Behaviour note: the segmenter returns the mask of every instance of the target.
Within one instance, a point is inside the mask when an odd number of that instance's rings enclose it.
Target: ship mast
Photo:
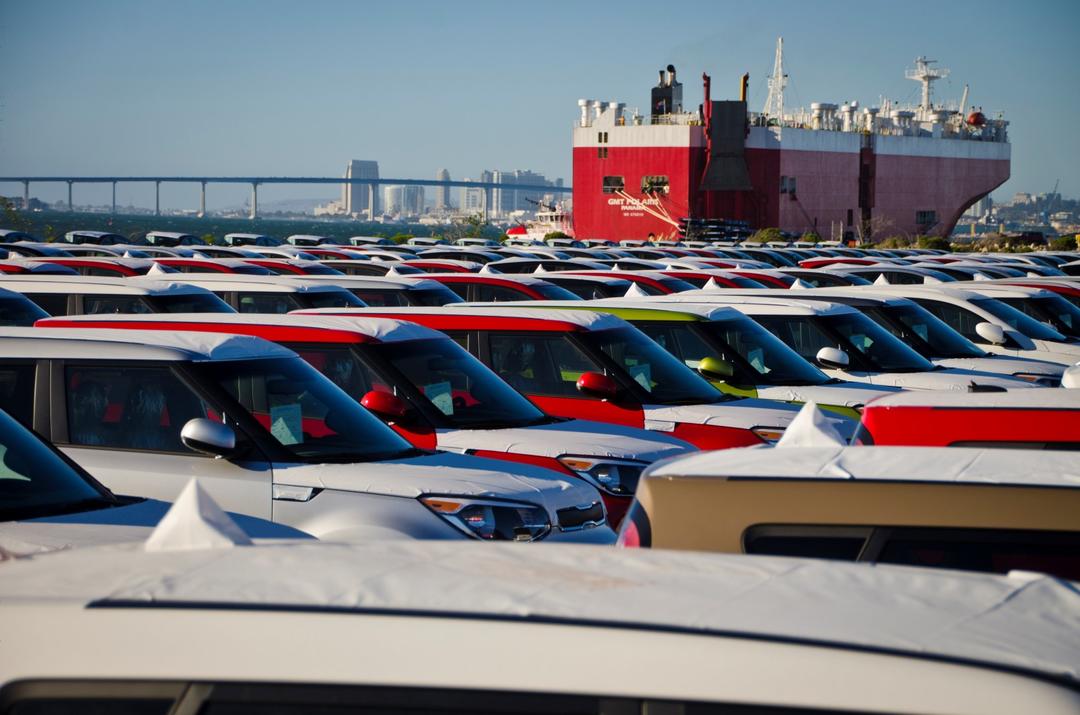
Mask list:
[[[787,83],[788,77],[783,70],[783,37],[778,37],[772,76],[768,80],[768,96],[763,111],[764,115],[775,118],[782,123],[784,116],[784,104],[783,93]]]
[[[905,74],[906,78],[920,82],[922,86],[921,108],[926,111],[931,110],[932,82],[949,76],[949,70],[942,68],[932,68],[929,66],[937,60],[929,60],[924,56],[915,58],[915,69],[908,69]]]

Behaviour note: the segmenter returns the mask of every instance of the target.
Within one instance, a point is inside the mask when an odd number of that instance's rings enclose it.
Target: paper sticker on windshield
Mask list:
[[[299,444],[303,441],[301,405],[297,404],[289,404],[271,408],[270,414],[272,435],[283,445]]]
[[[633,366],[629,368],[629,372],[632,378],[640,384],[646,390],[651,392],[652,388],[651,373],[651,366],[647,362],[646,364]]]
[[[761,348],[755,348],[747,352],[747,360],[756,371],[760,374],[766,374],[770,371],[766,366],[764,360],[764,350]]]
[[[423,386],[423,391],[426,397],[443,413],[448,416],[453,415],[454,409],[452,395],[452,384],[448,381],[444,381]]]

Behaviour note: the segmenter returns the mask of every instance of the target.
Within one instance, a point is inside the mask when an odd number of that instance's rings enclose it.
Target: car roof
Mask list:
[[[220,273],[178,273],[169,277],[175,281],[214,290],[240,290],[256,292],[326,292],[347,289],[336,284],[313,280],[316,276],[286,275],[274,275],[270,276]]]
[[[178,324],[202,324],[260,326],[331,332],[342,332],[366,338],[358,342],[394,342],[421,339],[441,339],[446,337],[442,333],[410,322],[384,318],[364,317],[261,314],[248,314],[164,313],[158,314],[112,314],[71,316],[42,319],[37,322],[37,326],[69,325],[73,323]],[[298,333],[286,339],[301,341],[304,336]]]
[[[0,329],[0,354],[6,357],[59,358],[108,359],[186,361],[200,361],[286,357],[295,357],[294,353],[273,343],[254,337],[216,333],[146,330],[94,329],[60,328],[50,329],[6,327]]]
[[[708,303],[728,305],[746,314],[755,315],[819,315],[858,312],[850,306],[824,301],[799,300],[797,294],[792,297],[790,290],[786,292],[755,289],[742,290],[734,289],[724,289],[713,291],[705,290],[691,291],[655,297],[650,300],[658,304],[675,303]]]
[[[196,285],[189,285],[183,273],[169,274],[169,279],[149,278],[140,276],[124,278],[73,276],[61,277],[50,275],[0,275],[0,285],[17,292],[80,293],[92,292],[125,295],[153,295],[205,293],[205,289]]]
[[[623,550],[600,547],[551,545],[527,550],[511,544],[476,545],[425,541],[384,541],[366,544],[286,544],[240,548],[147,552],[138,545],[84,548],[32,556],[5,564],[0,599],[7,606],[39,607],[46,596],[50,610],[67,605],[89,620],[106,608],[115,619],[121,612],[247,610],[319,613],[340,618],[350,616],[444,619],[511,623],[601,627],[610,632],[643,631],[829,647],[1022,671],[1074,684],[1080,677],[1080,601],[1072,584],[1044,576],[1017,577],[788,558]]]
[[[610,312],[626,320],[645,320],[691,322],[698,318],[704,321],[739,318],[743,315],[731,307],[719,305],[681,303],[675,304],[659,304],[645,300],[638,300],[623,298],[606,298],[586,301],[524,301],[499,304],[506,305],[545,309],[549,308],[593,310],[599,312]]]
[[[871,480],[937,483],[990,484],[1080,488],[1080,466],[1074,454],[1062,452],[1037,452],[1026,450],[943,447],[846,446],[842,447],[793,447],[750,449],[732,449],[697,453],[667,461],[646,471],[647,478],[691,477],[696,478],[749,479]]]
[[[508,325],[513,322],[530,321],[535,329],[541,330],[548,329],[563,330],[569,328],[582,328],[588,330],[598,330],[628,326],[626,322],[613,315],[585,310],[535,309],[526,307],[505,308],[468,305],[455,303],[439,307],[404,307],[390,306],[383,308],[323,308],[292,311],[293,314],[316,315],[322,314],[343,315],[384,314],[400,315],[402,319],[408,320],[412,316],[437,317],[445,321],[458,322],[464,327],[469,327],[471,316],[506,321]],[[546,329],[543,323],[549,323]]]
[[[1073,410],[1080,411],[1080,391],[1056,387],[1047,387],[989,393],[974,393],[934,390],[905,391],[886,395],[872,400],[867,404],[865,408],[918,407],[935,407],[948,408],[952,407],[965,410],[988,409]]]

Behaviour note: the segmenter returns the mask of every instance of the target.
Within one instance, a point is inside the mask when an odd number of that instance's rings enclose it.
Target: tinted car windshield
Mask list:
[[[563,287],[549,283],[549,284],[534,285],[531,287],[541,294],[545,299],[552,300],[580,300],[579,296]]]
[[[687,404],[716,402],[728,398],[637,329],[629,327],[585,333],[580,336],[584,343],[601,352],[628,378],[641,387],[647,395],[647,402],[662,404]]]
[[[215,361],[195,364],[206,380],[223,388],[236,403],[236,408],[250,415],[269,436],[298,459],[311,462],[343,462],[380,460],[413,453],[412,446],[301,358],[297,357],[235,361]]]
[[[451,303],[456,303],[463,302],[462,298],[445,286],[441,285],[405,291],[405,295],[408,305],[421,306],[439,306]]]
[[[330,308],[353,307],[365,307],[365,303],[359,298],[348,290],[340,289],[327,291],[310,291],[294,294],[297,301],[305,308]]]
[[[1080,337],[1080,309],[1065,299],[1057,295],[1025,298],[1005,298],[1001,301],[1038,321],[1045,321],[1054,327],[1058,332],[1070,337]]]
[[[816,361],[816,354],[824,347],[838,348],[848,353],[852,361],[851,369],[878,372],[909,372],[930,370],[934,368],[927,360],[905,345],[868,318],[858,313],[844,313],[824,316],[795,316],[767,315],[755,316],[755,320],[809,361]]]
[[[119,504],[118,500],[106,490],[97,486],[57,454],[43,441],[0,409],[0,521],[27,519],[93,509]]]
[[[231,313],[235,312],[231,306],[212,293],[192,293],[188,294],[171,294],[147,296],[148,301],[156,312],[163,313]]]
[[[378,357],[387,370],[399,375],[412,388],[411,393],[415,400],[421,400],[436,411],[427,410],[445,424],[466,429],[518,427],[549,422],[550,418],[469,353],[452,340],[439,338],[386,343],[368,346],[369,351]]]
[[[789,385],[815,385],[827,383],[830,378],[769,332],[749,318],[694,323],[712,338],[715,344],[727,346],[721,357],[731,362],[749,367],[753,372],[754,384]]]
[[[995,299],[984,298],[972,300],[972,304],[982,309],[1006,323],[1010,327],[1031,338],[1052,341],[1064,342],[1066,337],[1038,320],[1032,318],[1013,307]]]
[[[26,297],[9,295],[0,297],[0,326],[31,326],[37,320],[49,315]]]
[[[915,305],[885,305],[865,309],[864,312],[898,338],[910,345],[926,358],[938,358],[985,357],[986,353],[921,306]]]

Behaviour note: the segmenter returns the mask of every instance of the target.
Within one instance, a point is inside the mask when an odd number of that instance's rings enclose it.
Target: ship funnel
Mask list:
[[[590,100],[589,104],[593,111],[593,116],[595,120],[599,119],[602,113],[603,109],[603,103],[598,100]]]
[[[676,69],[673,64],[668,64],[666,70],[667,68],[668,77],[666,86],[673,86],[677,84],[676,79]]]
[[[582,98],[577,102],[581,112],[580,125],[582,127],[588,127],[589,123],[588,108],[589,108],[590,100]]]
[[[660,80],[658,85],[651,90],[651,115],[654,117],[677,113],[682,111],[682,86],[676,79],[676,71],[674,66],[669,64],[666,69],[659,72]]]

